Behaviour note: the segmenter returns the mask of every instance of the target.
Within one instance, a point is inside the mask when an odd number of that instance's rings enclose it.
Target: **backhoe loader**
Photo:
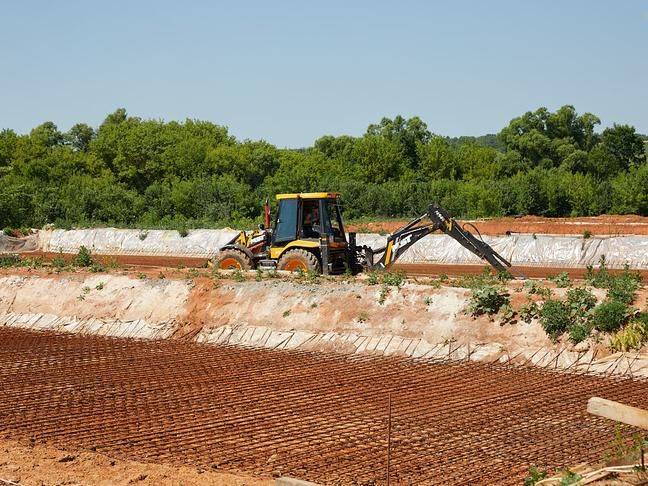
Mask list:
[[[368,270],[389,268],[405,251],[423,237],[436,231],[441,231],[487,262],[499,273],[512,265],[486,243],[461,226],[442,207],[432,204],[424,215],[416,218],[387,237],[386,245],[381,248],[371,248],[365,245],[356,245],[356,233],[345,233],[341,211],[340,194],[331,192],[277,194],[278,209],[272,228],[270,228],[270,209],[267,199],[264,206],[265,224],[259,224],[259,229],[252,232],[243,231],[221,248],[215,263],[218,268],[247,270],[256,268],[336,274],[349,270],[355,273]]]

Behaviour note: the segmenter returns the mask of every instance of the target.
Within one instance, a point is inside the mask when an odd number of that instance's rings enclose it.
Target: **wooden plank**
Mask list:
[[[648,411],[609,400],[597,397],[593,397],[588,400],[587,411],[592,414],[648,430]]]

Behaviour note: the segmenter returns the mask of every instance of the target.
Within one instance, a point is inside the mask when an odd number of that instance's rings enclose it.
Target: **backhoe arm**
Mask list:
[[[366,260],[372,268],[388,268],[411,246],[425,236],[438,230],[442,231],[457,241],[464,247],[488,263],[499,272],[505,271],[512,265],[489,245],[462,227],[451,217],[447,211],[436,205],[430,205],[427,213],[415,219],[400,229],[389,235],[385,247],[372,250],[365,247]],[[373,255],[382,253],[381,259],[373,264]],[[420,224],[426,217],[430,219],[432,223]]]

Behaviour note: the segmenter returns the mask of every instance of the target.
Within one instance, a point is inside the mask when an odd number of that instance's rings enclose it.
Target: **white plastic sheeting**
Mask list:
[[[177,231],[165,230],[146,230],[103,228],[99,229],[42,231],[38,233],[38,242],[31,241],[23,245],[25,250],[37,249],[50,252],[76,253],[82,245],[98,254],[178,256],[211,258],[216,255],[219,249],[236,235],[237,231],[229,229],[210,230],[206,229],[192,230],[183,238]],[[484,240],[514,265],[569,267],[581,267],[598,264],[601,256],[605,256],[608,267],[621,268],[626,264],[635,269],[648,269],[648,236],[617,236],[584,238],[579,236],[567,236],[516,234],[508,236],[484,236]],[[481,260],[447,235],[435,234],[423,238],[404,253],[398,261],[404,263],[430,263],[481,264]],[[375,234],[357,234],[357,244],[378,248],[385,245],[387,237]],[[4,240],[14,248],[20,248],[18,242]]]
[[[41,232],[41,250],[51,252],[76,253],[80,247],[84,246],[96,254],[177,256],[196,257],[213,257],[219,249],[237,235],[238,231],[229,229],[215,230],[201,229],[189,231],[187,235],[183,237],[179,232],[170,230],[142,230],[102,228],[82,230],[56,230],[49,232]]]
[[[626,264],[635,269],[648,269],[648,236],[619,236],[582,238],[578,236],[563,236],[518,234],[509,236],[484,236],[484,241],[514,265],[569,267],[584,267],[588,265],[597,265],[603,255],[608,266],[612,268],[621,268]],[[408,249],[398,261],[402,263],[435,263],[478,264],[483,261],[448,235],[428,235]],[[356,235],[358,244],[378,248],[385,245],[387,237],[373,234]]]

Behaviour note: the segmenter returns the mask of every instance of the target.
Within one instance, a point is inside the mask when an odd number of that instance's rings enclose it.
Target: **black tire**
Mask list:
[[[320,262],[316,255],[304,249],[293,249],[287,251],[278,259],[277,270],[285,270],[294,272],[299,270],[300,268],[302,272],[311,271],[320,272]]]
[[[252,260],[242,251],[234,249],[226,249],[221,251],[216,260],[216,267],[225,270],[250,270],[252,267]]]

